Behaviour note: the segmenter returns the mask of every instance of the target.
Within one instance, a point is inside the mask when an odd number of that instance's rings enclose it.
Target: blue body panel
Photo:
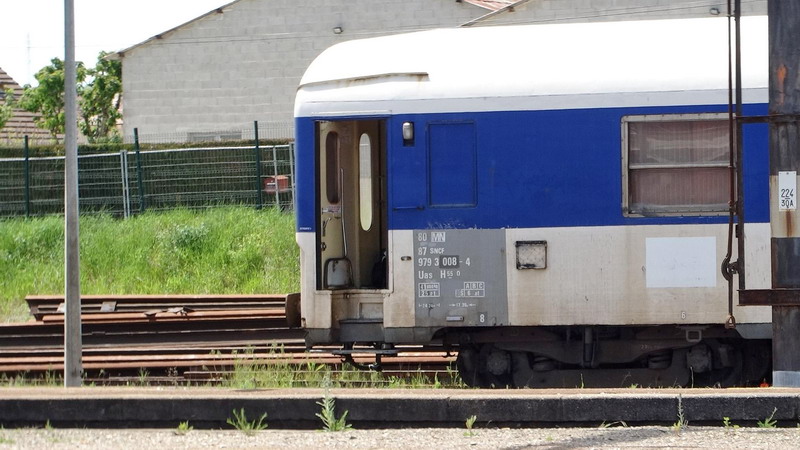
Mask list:
[[[622,173],[621,118],[630,115],[698,113],[725,113],[728,105],[696,105],[698,106],[615,108],[533,111],[443,113],[433,114],[394,115],[387,119],[389,212],[389,229],[474,228],[478,229],[634,225],[726,223],[729,218],[722,216],[625,217],[622,210]],[[430,185],[433,181],[443,187],[442,181],[428,178],[438,172],[430,169],[429,123],[474,123],[476,144],[475,205],[432,206]],[[744,179],[747,222],[769,222],[767,125],[747,125],[744,129]],[[297,229],[302,232],[315,230],[315,121],[325,118],[297,118],[296,122],[297,200]],[[405,147],[399,131],[404,121],[414,122],[416,134],[413,145]],[[765,104],[745,105],[745,116],[765,114],[768,108]],[[469,198],[454,192],[445,192],[453,198]],[[326,120],[355,120],[359,117],[338,118]]]
[[[295,202],[296,226],[298,232],[316,232],[315,218],[316,214],[316,171],[317,159],[315,153],[316,128],[314,119],[296,119],[295,130],[296,139],[295,144],[296,183]]]

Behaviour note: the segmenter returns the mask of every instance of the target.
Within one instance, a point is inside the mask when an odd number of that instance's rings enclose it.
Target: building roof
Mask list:
[[[111,59],[120,59],[124,57],[126,53],[134,49],[151,42],[163,39],[169,34],[199,20],[215,14],[224,14],[224,9],[232,5],[241,1],[242,0],[233,0],[195,18],[158,34],[146,40],[116,52],[107,55],[106,58]]]
[[[52,141],[53,139],[49,131],[38,127],[35,122],[36,114],[20,109],[14,109],[13,115],[2,129],[0,129],[0,144],[18,143],[27,135],[31,141]],[[10,76],[0,67],[0,93],[10,88],[17,99],[21,97],[24,89]],[[5,101],[1,99],[5,96],[0,94],[0,101]]]
[[[151,42],[163,39],[168,35],[188,25],[212,15],[217,14],[224,14],[224,9],[243,0],[233,0],[195,18],[164,31],[146,40],[108,55],[107,58],[112,59],[120,59],[124,57],[126,53]],[[487,17],[496,15],[511,9],[516,5],[528,2],[530,0],[461,0],[467,3],[489,10],[491,12],[485,16],[478,17],[469,23],[470,25]]]

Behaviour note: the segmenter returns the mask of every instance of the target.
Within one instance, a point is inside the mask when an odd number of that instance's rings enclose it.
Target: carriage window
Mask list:
[[[623,118],[623,147],[624,175],[623,201],[625,214],[651,216],[677,214],[719,215],[727,213],[730,193],[729,148],[729,132],[727,116],[715,114],[631,116]]]
[[[371,228],[373,215],[372,182],[372,160],[371,162],[372,150],[371,141],[369,135],[365,133],[361,135],[359,143],[359,194],[360,216],[360,223],[363,230],[367,231]]]
[[[340,181],[339,158],[339,140],[338,133],[334,132],[327,133],[325,145],[326,193],[328,203],[333,204],[339,203],[340,188],[339,179]]]

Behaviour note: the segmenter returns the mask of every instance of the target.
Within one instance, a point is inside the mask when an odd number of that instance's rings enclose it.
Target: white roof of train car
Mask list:
[[[696,19],[442,29],[344,42],[327,49],[310,65],[301,81],[295,107],[295,115],[437,112],[471,110],[560,109],[580,107],[673,104],[727,103],[728,78],[728,20],[720,18]],[[767,17],[747,17],[742,19],[743,84],[747,91],[746,101],[766,101],[768,61]]]

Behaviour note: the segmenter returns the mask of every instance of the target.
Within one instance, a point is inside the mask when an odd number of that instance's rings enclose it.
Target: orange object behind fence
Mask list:
[[[263,181],[264,185],[264,192],[273,194],[277,192],[281,193],[284,192],[288,192],[291,190],[289,184],[289,178],[284,175],[279,175],[277,176],[271,176],[265,177]]]

